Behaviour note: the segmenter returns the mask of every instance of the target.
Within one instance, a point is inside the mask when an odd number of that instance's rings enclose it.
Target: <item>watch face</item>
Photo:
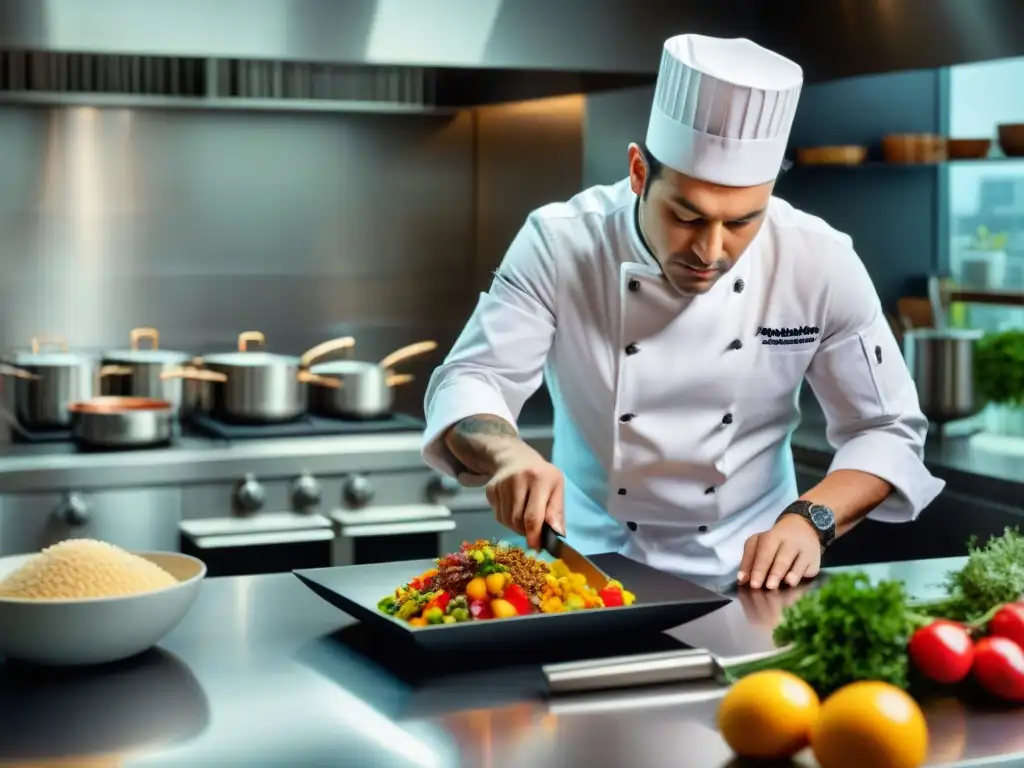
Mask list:
[[[834,517],[832,512],[826,507],[819,505],[814,505],[809,510],[810,519],[813,525],[820,530],[826,530],[830,528],[834,525]]]

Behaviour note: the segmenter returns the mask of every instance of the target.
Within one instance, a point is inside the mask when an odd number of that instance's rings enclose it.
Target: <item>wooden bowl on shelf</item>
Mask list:
[[[992,143],[990,139],[947,139],[947,151],[949,160],[978,159],[982,159],[987,157]]]
[[[947,141],[945,137],[933,134],[923,133],[907,133],[885,135],[882,140],[883,157],[887,163],[896,164],[928,164],[942,162],[947,159]]]
[[[1024,123],[1016,124],[1002,124],[998,126],[999,143],[1005,155],[1009,157],[1024,157]]]
[[[839,146],[827,146],[802,148],[797,151],[797,160],[800,165],[840,165],[849,166],[858,165],[864,162],[867,156],[867,147],[852,145],[843,145]]]

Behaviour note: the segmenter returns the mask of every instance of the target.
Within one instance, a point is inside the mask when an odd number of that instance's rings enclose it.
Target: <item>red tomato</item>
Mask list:
[[[962,625],[946,620],[938,620],[916,631],[910,641],[907,651],[916,669],[926,677],[939,683],[950,684],[963,680],[970,672],[975,656],[975,650],[968,632]]]
[[[988,631],[992,635],[1008,638],[1024,648],[1024,604],[1018,603],[1005,605],[994,615],[988,626]]]
[[[1014,702],[1024,702],[1024,650],[1014,641],[1004,637],[990,636],[982,639],[976,644],[975,655],[974,674],[978,682],[985,690],[999,698]]]

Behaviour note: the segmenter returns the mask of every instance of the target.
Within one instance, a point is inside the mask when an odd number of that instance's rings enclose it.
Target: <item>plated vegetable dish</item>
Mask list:
[[[555,613],[632,605],[636,597],[613,579],[601,590],[592,589],[582,574],[574,573],[560,560],[549,563],[534,557],[518,547],[480,540],[464,543],[459,551],[437,559],[435,567],[410,580],[377,603],[380,611],[418,627],[433,625],[506,618],[541,613]]]

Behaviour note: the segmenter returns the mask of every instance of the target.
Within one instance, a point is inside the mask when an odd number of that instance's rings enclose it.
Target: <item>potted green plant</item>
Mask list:
[[[1011,330],[987,335],[978,341],[974,354],[975,379],[978,391],[989,403],[986,413],[986,429],[993,433],[1007,435],[1024,435],[1024,330]]]
[[[1008,239],[1006,233],[993,233],[985,226],[980,226],[961,252],[959,262],[959,283],[966,288],[980,290],[997,289],[1002,288],[1005,279],[1006,257],[1005,249]]]

